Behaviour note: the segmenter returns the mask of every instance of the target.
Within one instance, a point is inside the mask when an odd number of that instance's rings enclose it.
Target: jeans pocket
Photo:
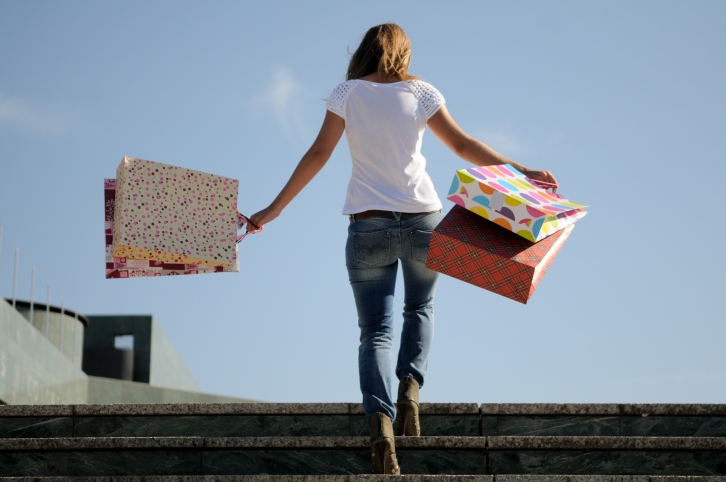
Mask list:
[[[433,230],[425,230],[415,229],[409,233],[411,245],[411,254],[413,260],[425,263],[429,249],[429,245]]]
[[[346,253],[347,262],[348,266],[361,268],[378,267],[383,266],[388,264],[390,256],[390,233],[386,230],[379,230],[370,232],[350,232],[348,239]]]

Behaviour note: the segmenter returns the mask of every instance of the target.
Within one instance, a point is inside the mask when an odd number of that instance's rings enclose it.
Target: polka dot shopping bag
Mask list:
[[[238,236],[237,231],[248,220],[237,211],[238,180],[175,166],[125,156],[117,170],[117,179],[105,179],[106,225],[106,265],[107,277],[157,276],[167,274],[198,274],[210,272],[239,271],[237,244],[244,236]]]

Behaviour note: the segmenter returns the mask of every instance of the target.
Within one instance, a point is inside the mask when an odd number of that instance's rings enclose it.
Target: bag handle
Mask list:
[[[246,216],[242,214],[237,210],[236,212],[237,218],[237,229],[240,230],[246,225],[248,226],[252,226],[255,230],[249,230],[245,233],[240,235],[235,236],[235,241],[239,244],[247,235],[251,234],[255,234],[263,230],[265,227],[259,227],[252,223]]]
[[[552,183],[528,178],[529,182],[537,187],[544,189],[556,189],[560,186],[556,183]]]
[[[527,178],[528,182],[529,182],[536,187],[546,190],[549,189],[556,189],[560,186],[556,183],[553,183]],[[554,192],[551,193],[548,193],[551,195],[561,199],[564,197]]]

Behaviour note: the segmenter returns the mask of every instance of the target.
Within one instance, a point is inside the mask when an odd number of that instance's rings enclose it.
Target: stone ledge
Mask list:
[[[146,437],[142,438],[132,437],[105,437],[101,438],[91,437],[75,438],[62,438],[21,438],[0,440],[0,452],[31,451],[82,451],[138,449],[180,449],[203,448],[205,439],[201,437]]]
[[[615,404],[566,404],[544,403],[522,403],[520,404],[480,404],[480,411],[483,416],[496,415],[620,415],[620,410],[619,405]]]
[[[496,475],[493,482],[726,482],[726,476],[659,476],[637,475]]]
[[[489,436],[487,446],[490,451],[499,450],[627,450],[636,451],[649,450],[680,451],[699,450],[704,451],[717,450],[721,451],[726,450],[726,438],[718,437],[637,437],[615,436]]]
[[[187,449],[211,449],[215,450],[236,449],[286,449],[297,450],[336,449],[366,449],[369,445],[369,438],[362,436],[330,437],[323,436],[281,437],[100,437],[28,438],[0,439],[0,452],[37,451],[85,451]],[[601,436],[595,437],[581,436],[567,437],[563,436],[547,437],[528,436],[456,437],[439,436],[425,437],[396,437],[396,448],[404,450],[468,450],[511,451],[581,450],[596,451],[622,450],[635,451],[726,451],[726,438],[714,437],[621,437]]]
[[[420,415],[479,415],[479,405],[475,403],[420,403]]]
[[[358,474],[358,475],[209,475],[179,475],[149,476],[111,476],[89,477],[0,477],[0,482],[48,482],[52,481],[63,482],[391,482],[391,477],[387,475]],[[495,482],[495,475],[404,475],[395,479],[403,482]]]
[[[239,415],[364,415],[361,403],[250,403],[184,403],[162,404],[103,404],[81,405],[0,405],[0,417],[107,416]],[[531,403],[513,404],[438,403],[421,403],[420,414],[426,415],[538,416],[579,415],[618,416],[726,416],[726,404],[579,404]]]
[[[390,476],[361,474],[359,475],[238,475],[216,476],[105,476],[89,477],[85,476],[69,477],[0,477],[0,482],[190,482],[391,482]],[[726,476],[659,476],[637,475],[403,475],[395,479],[404,482],[726,482]]]
[[[621,404],[621,415],[642,415],[683,416],[726,416],[726,404]]]
[[[357,474],[359,475],[237,475],[215,476],[109,476],[87,477],[83,476],[77,477],[0,477],[0,482],[136,482],[391,482],[391,477],[386,475]],[[489,475],[403,475],[395,480],[403,482],[495,482],[495,476]]]
[[[679,416],[726,416],[726,404],[590,404],[586,403],[580,404],[532,403],[510,404],[486,404],[480,404],[480,412],[482,416],[501,415],[604,415],[610,416],[627,415],[641,416],[646,415]]]
[[[356,403],[206,403],[196,403],[192,404],[142,404],[74,405],[74,415],[81,416],[108,416],[121,415],[132,416],[155,415],[360,415],[364,414],[362,404]],[[453,415],[464,414],[479,415],[479,406],[474,403],[467,404],[459,403],[422,403],[420,407],[420,413],[431,415]]]
[[[55,451],[136,450],[183,449],[300,449],[306,450],[325,449],[369,449],[369,437],[360,436],[332,437],[312,437],[308,436],[280,437],[270,437],[85,437],[51,438],[26,438],[0,439],[0,452],[23,451]],[[482,450],[486,449],[487,439],[483,437],[396,437],[396,447],[402,449],[457,449]]]
[[[357,474],[359,475],[237,475],[215,476],[132,476],[64,477],[0,477],[0,482],[136,482],[391,482],[391,477],[386,475]],[[395,479],[404,482],[495,482],[495,476],[489,475],[403,475]]]
[[[271,448],[284,449],[367,449],[371,446],[369,437],[253,437],[231,438],[208,438],[204,448],[227,449],[247,448],[254,449],[266,449]],[[435,436],[425,437],[396,437],[396,449],[458,449],[481,450],[486,449],[486,437],[457,437]]]
[[[184,403],[180,404],[119,404],[97,405],[74,405],[74,415],[81,416],[110,416],[121,415],[132,416],[155,415],[350,415],[352,404],[346,403],[208,403]]]
[[[154,416],[203,415],[364,415],[362,404],[355,403],[251,403],[185,403],[163,404],[100,404],[78,405],[0,405],[0,417],[77,416]],[[430,415],[479,415],[479,405],[474,403],[421,403],[419,413]]]
[[[74,405],[0,405],[0,417],[42,417],[73,416]]]

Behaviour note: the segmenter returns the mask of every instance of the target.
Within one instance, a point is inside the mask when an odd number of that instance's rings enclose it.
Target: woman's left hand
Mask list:
[[[528,177],[532,179],[554,184],[558,184],[555,178],[550,171],[544,170],[540,170],[526,169],[523,173]],[[555,187],[552,191],[553,193],[557,191]]]

